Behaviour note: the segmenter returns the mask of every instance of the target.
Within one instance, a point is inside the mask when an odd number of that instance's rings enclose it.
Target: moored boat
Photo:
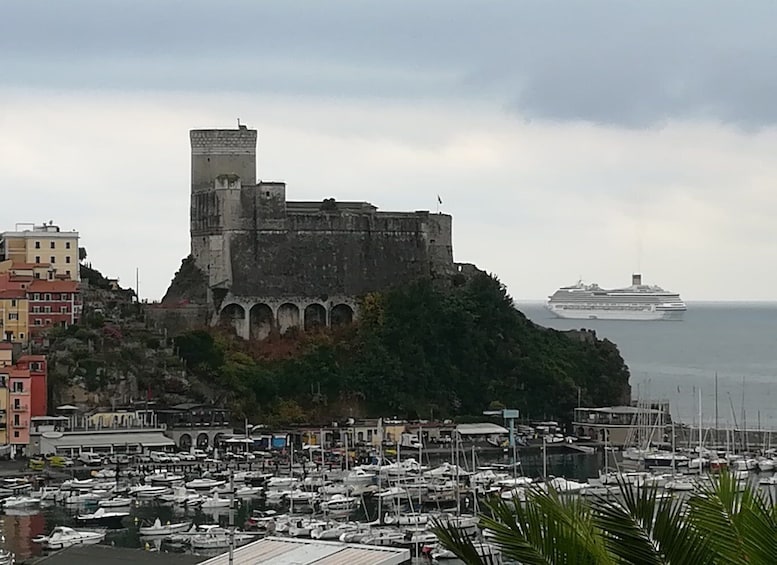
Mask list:
[[[99,543],[105,539],[106,532],[80,531],[64,526],[56,526],[48,536],[38,536],[32,539],[32,542],[41,544],[48,549],[61,549],[78,545],[91,545]]]

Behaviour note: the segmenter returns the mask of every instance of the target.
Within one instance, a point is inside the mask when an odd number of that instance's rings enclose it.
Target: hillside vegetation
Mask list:
[[[629,400],[628,371],[615,345],[588,332],[565,333],[538,327],[517,310],[501,282],[482,273],[453,287],[440,288],[427,280],[364,298],[357,324],[309,334],[295,330],[257,342],[242,341],[225,329],[191,331],[176,338],[177,352],[185,361],[189,378],[210,389],[234,410],[234,417],[274,423],[313,422],[341,416],[389,416],[431,418],[478,415],[491,404],[520,409],[523,417],[568,420],[579,396],[584,405],[607,405]]]

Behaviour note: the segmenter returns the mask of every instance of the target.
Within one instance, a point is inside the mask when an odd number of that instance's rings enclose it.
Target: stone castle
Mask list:
[[[256,178],[257,131],[241,125],[236,129],[191,130],[191,259],[204,280],[205,291],[196,293],[207,305],[208,322],[231,324],[240,336],[263,338],[275,329],[281,333],[295,326],[306,328],[348,323],[358,315],[358,299],[365,294],[424,277],[449,277],[465,267],[453,263],[451,215],[426,212],[382,212],[369,202],[307,201],[287,201],[285,183],[263,181]],[[175,280],[162,305],[185,296],[173,289],[182,285]]]

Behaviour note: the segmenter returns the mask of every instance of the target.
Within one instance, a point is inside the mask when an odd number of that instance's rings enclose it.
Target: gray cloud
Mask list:
[[[303,96],[456,99],[491,103],[523,117],[564,121],[579,120],[638,127],[657,125],[676,118],[714,119],[749,128],[777,122],[777,80],[771,72],[777,49],[772,30],[777,22],[777,4],[763,0],[740,4],[711,1],[685,2],[482,1],[372,2],[342,1],[262,2],[246,1],[73,0],[67,3],[15,1],[3,3],[0,25],[0,86],[64,89],[173,90],[265,93]]]

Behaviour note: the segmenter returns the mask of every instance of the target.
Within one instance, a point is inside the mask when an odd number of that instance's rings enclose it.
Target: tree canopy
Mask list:
[[[292,330],[283,336],[272,336],[260,343],[246,342],[219,330],[199,330],[179,336],[175,342],[192,375],[226,391],[240,417],[265,419],[277,417],[281,407],[288,414],[290,400],[307,415],[308,421],[346,415],[356,416],[445,417],[481,414],[492,402],[518,409],[527,417],[567,419],[580,396],[585,405],[607,405],[629,399],[628,371],[614,344],[587,334],[568,334],[536,326],[516,309],[504,286],[495,278],[483,273],[449,287],[425,280],[363,297],[357,322],[350,326],[309,333]]]

